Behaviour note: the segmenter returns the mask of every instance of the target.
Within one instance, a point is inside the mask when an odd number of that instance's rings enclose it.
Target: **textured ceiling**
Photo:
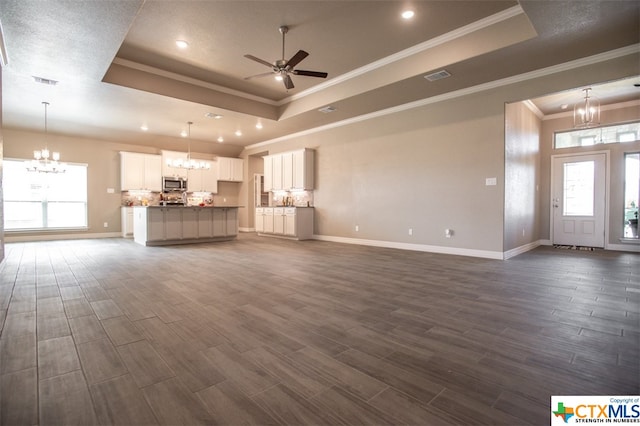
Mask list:
[[[49,101],[49,131],[149,145],[177,137],[188,121],[193,121],[192,138],[202,142],[201,147],[214,146],[221,135],[227,145],[241,147],[345,119],[639,43],[640,39],[640,2],[634,1],[312,1],[78,1],[0,0],[0,20],[9,62],[3,70],[3,125],[9,128],[42,129],[43,113],[42,101]],[[282,58],[280,25],[289,25],[285,54],[286,60],[301,48],[311,54],[295,68],[328,72],[328,79],[292,76],[296,88],[289,90],[271,77],[245,80],[247,76],[270,71],[268,67],[244,57],[247,53],[271,62]],[[628,82],[601,94],[601,100],[639,99],[638,89]],[[544,113],[556,113],[562,100],[549,97],[535,102]],[[431,83],[424,80],[424,74],[446,68],[453,77]],[[57,86],[47,86],[34,82],[32,75],[60,81]],[[416,11],[413,21],[401,20],[400,13],[407,6]],[[181,50],[174,45],[177,39],[189,41],[189,49]],[[317,111],[330,104],[338,110],[326,115]],[[219,120],[204,118],[207,111],[224,116]],[[139,129],[143,124],[150,128],[146,133]],[[264,128],[254,127],[259,120]]]

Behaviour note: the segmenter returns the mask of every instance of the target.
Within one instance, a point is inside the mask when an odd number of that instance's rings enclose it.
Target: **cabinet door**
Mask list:
[[[232,173],[231,170],[231,162],[229,158],[223,157],[218,157],[218,180],[223,181],[227,181],[231,180]]]
[[[256,208],[255,217],[255,228],[256,232],[260,233],[264,232],[264,213],[262,208]]]
[[[282,189],[288,190],[294,187],[294,157],[293,153],[283,153],[282,156]]]
[[[210,163],[211,167],[210,169],[206,169],[201,171],[202,183],[202,191],[207,192],[214,193],[218,193],[218,166],[216,162]]]
[[[225,209],[221,208],[215,208],[213,212],[213,236],[218,237],[226,235],[226,214]]]
[[[264,211],[264,222],[263,226],[264,230],[264,233],[273,233],[274,231],[274,223],[273,208],[265,208]]]
[[[146,208],[147,220],[147,241],[157,241],[165,239],[165,209],[155,208]]]
[[[198,237],[198,210],[195,208],[186,208],[182,210],[182,233],[181,237],[184,239],[193,239]]]
[[[263,173],[264,177],[263,188],[265,192],[270,192],[273,188],[273,156],[263,156],[264,166]]]
[[[166,208],[165,211],[166,234],[165,235],[167,240],[178,240],[182,238],[182,208]]]
[[[187,171],[187,187],[188,191],[193,192],[199,192],[203,190],[202,187],[203,187],[202,170],[197,170],[193,169]]]
[[[273,208],[273,233],[275,234],[284,235],[284,218],[285,220],[284,212],[284,208]]]
[[[162,161],[160,155],[144,154],[144,188],[151,191],[155,191],[160,192],[162,189]]]
[[[282,155],[274,155],[273,158],[272,186],[274,190],[279,190],[283,189],[283,182]]]
[[[238,234],[238,217],[237,212],[239,211],[235,208],[228,208],[230,209],[225,209],[226,213],[226,236],[233,236]]]
[[[313,167],[314,161],[314,151],[308,149],[293,152],[293,179],[292,188],[297,189],[313,190],[314,186],[314,171]]]
[[[213,221],[213,209],[209,208],[201,208],[198,212],[198,236],[201,238],[209,238],[213,236],[212,219]]]
[[[237,182],[243,182],[244,162],[242,159],[237,159],[233,158],[235,159],[231,159],[231,180]]]
[[[284,223],[284,234],[288,236],[297,236],[296,221],[296,208],[285,208]]]
[[[124,191],[129,190],[144,189],[145,181],[144,183],[145,177],[144,173],[145,167],[145,159],[143,154],[135,153],[121,152],[121,190]]]

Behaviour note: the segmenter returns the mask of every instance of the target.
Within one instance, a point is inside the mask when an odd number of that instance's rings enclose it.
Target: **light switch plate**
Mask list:
[[[491,177],[493,178],[486,178],[485,185],[488,186],[495,186],[497,183],[497,178],[495,177]]]

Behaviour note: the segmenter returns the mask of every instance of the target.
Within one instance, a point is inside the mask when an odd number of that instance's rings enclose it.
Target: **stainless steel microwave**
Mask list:
[[[183,178],[177,177],[163,177],[163,192],[176,191],[187,191],[187,180]]]

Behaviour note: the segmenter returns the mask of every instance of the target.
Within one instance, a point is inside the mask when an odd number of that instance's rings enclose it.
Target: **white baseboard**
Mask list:
[[[314,235],[313,239],[322,241],[326,241],[350,244],[362,245],[409,250],[435,253],[456,255],[503,260],[503,253],[491,251],[448,247],[408,243],[393,242],[389,241],[361,239],[343,237],[320,235]]]
[[[241,227],[240,229],[239,227],[239,232],[243,232],[247,233],[251,232],[255,232],[255,228],[245,228]]]
[[[606,250],[620,251],[629,252],[640,252],[640,244],[630,243],[621,243],[619,244],[609,244],[606,246]]]
[[[12,236],[5,233],[5,237],[4,239],[6,243],[19,242],[49,241],[60,240],[85,239],[114,238],[122,238],[122,232],[111,232],[109,233],[83,233],[61,234],[18,235]]]
[[[537,240],[539,241],[532,242],[513,249],[504,252],[504,260],[506,260],[528,251],[532,250],[541,245],[541,240]]]

